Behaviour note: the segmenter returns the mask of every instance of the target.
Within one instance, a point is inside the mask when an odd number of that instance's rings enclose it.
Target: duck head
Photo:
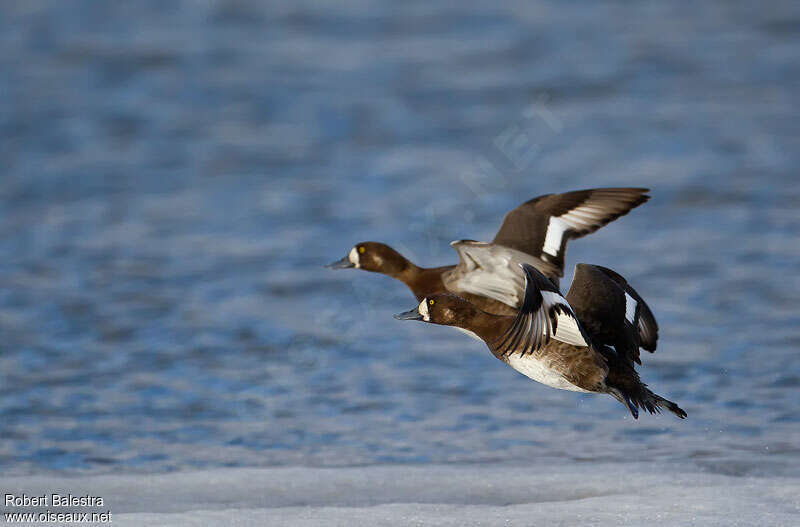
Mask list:
[[[414,308],[408,311],[394,315],[394,318],[401,320],[416,320],[440,325],[457,326],[468,330],[474,316],[478,313],[478,309],[462,298],[451,294],[436,294],[425,298]]]
[[[348,255],[337,261],[325,266],[332,269],[340,269],[353,268],[390,275],[395,275],[401,273],[409,264],[408,260],[395,250],[388,245],[378,242],[363,242],[353,246]]]

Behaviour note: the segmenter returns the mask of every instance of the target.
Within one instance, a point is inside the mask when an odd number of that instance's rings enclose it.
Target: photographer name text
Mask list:
[[[4,497],[4,506],[9,507],[99,507],[104,506],[104,501],[102,497],[89,495],[78,496],[70,494],[55,494],[29,495],[25,494],[19,495],[10,494],[6,493]]]

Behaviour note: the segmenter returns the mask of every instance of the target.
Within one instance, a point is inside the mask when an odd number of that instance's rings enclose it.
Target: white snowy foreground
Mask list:
[[[78,477],[0,477],[1,491],[29,495],[58,492],[102,497],[115,526],[205,526],[212,525],[343,526],[421,525],[428,526],[634,525],[663,526],[777,526],[800,525],[800,478],[771,478],[735,477],[698,472],[667,465],[572,463],[565,467],[556,465],[538,466],[465,465],[451,466],[378,466],[343,468],[300,468],[231,469],[152,475],[113,475]]]

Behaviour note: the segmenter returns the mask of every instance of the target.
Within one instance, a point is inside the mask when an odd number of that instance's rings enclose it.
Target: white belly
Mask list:
[[[589,392],[571,383],[558,372],[553,370],[547,366],[546,361],[539,360],[532,355],[527,354],[523,357],[520,353],[516,353],[507,357],[508,363],[514,369],[533,380],[548,386],[558,389],[582,392]]]

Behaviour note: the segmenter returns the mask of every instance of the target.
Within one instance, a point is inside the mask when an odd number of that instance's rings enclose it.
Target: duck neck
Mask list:
[[[491,350],[492,345],[506,332],[513,322],[516,317],[488,313],[477,308],[474,308],[463,315],[457,323],[457,327],[468,330],[474,333],[484,341]]]
[[[441,273],[445,268],[424,268],[417,265],[405,258],[405,264],[401,270],[395,273],[389,275],[403,282],[412,292],[419,302],[428,295],[447,292],[441,277]]]

